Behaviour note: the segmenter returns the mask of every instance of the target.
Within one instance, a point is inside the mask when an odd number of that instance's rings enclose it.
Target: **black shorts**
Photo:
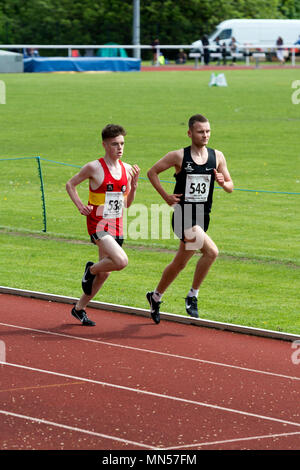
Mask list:
[[[124,238],[123,237],[113,236],[107,232],[105,231],[100,231],[102,232],[97,232],[93,234],[90,236],[91,242],[95,244],[96,240],[100,240],[104,237],[102,236],[108,235],[112,236],[118,244],[118,245],[122,247],[124,240]]]
[[[202,206],[197,206],[193,204],[185,204],[184,208],[179,205],[175,206],[174,211],[172,215],[172,228],[176,236],[182,241],[184,241],[184,231],[197,225],[201,227],[205,232],[208,230],[210,219],[209,213],[205,213]]]

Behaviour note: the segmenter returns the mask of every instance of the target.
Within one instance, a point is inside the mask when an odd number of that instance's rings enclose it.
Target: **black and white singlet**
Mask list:
[[[214,173],[214,169],[216,169],[216,155],[215,150],[207,147],[208,155],[207,163],[200,165],[196,164],[192,158],[191,153],[191,146],[184,148],[184,155],[181,168],[178,174],[174,174],[176,181],[174,192],[176,194],[182,194],[180,202],[175,206],[172,221],[173,230],[178,237],[182,239],[183,230],[199,224],[205,232],[208,229],[209,221],[209,215],[211,211],[215,178]]]

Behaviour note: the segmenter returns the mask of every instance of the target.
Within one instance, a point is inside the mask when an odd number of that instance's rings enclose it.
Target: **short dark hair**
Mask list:
[[[109,124],[105,126],[105,127],[102,131],[102,140],[105,140],[109,138],[113,138],[118,136],[121,135],[125,136],[126,135],[126,131],[125,130],[122,126],[113,124]]]
[[[200,114],[197,114],[190,117],[188,124],[189,128],[191,129],[193,126],[195,122],[202,122],[200,123],[208,122],[208,119],[204,116]]]

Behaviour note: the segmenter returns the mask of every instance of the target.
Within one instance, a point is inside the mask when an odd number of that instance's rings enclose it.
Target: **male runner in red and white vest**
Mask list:
[[[82,281],[83,294],[77,302],[71,312],[74,317],[81,321],[82,325],[89,326],[96,324],[88,318],[85,309],[89,301],[94,297],[108,277],[111,271],[121,270],[127,266],[128,258],[122,247],[123,241],[123,207],[130,207],[135,197],[140,168],[136,165],[132,166],[120,161],[123,155],[125,130],[122,126],[109,124],[102,131],[102,144],[105,150],[104,157],[90,162],[83,166],[81,170],[67,182],[66,189],[70,197],[82,215],[86,216],[88,232],[92,242],[98,246],[99,254],[99,262],[95,263],[89,261],[86,265]],[[89,180],[89,199],[87,205],[82,202],[75,187],[87,179]]]

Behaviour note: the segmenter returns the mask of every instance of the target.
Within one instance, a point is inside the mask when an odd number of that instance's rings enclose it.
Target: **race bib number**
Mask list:
[[[197,175],[187,174],[186,180],[185,197],[185,201],[192,202],[206,202],[208,197],[211,179],[211,175],[203,175],[195,174]]]
[[[103,217],[108,218],[118,218],[122,217],[122,216],[124,197],[122,192],[111,192],[109,191],[105,193],[105,201],[103,213]]]

